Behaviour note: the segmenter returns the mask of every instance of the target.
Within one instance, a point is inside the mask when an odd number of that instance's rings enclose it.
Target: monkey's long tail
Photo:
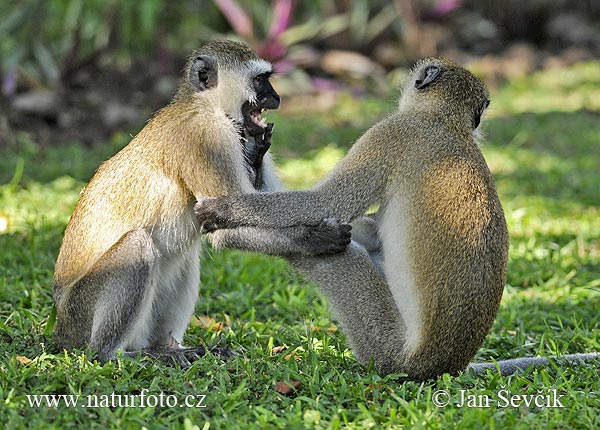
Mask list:
[[[504,376],[511,375],[519,371],[523,371],[531,367],[545,367],[549,365],[551,360],[560,363],[566,362],[570,365],[595,360],[599,360],[598,365],[600,369],[600,353],[596,352],[595,353],[573,354],[569,354],[561,356],[537,357],[522,357],[513,359],[503,360],[495,362],[477,363],[471,363],[467,368],[466,372],[474,372],[475,375],[480,375],[484,373],[489,369],[493,372],[498,371]]]

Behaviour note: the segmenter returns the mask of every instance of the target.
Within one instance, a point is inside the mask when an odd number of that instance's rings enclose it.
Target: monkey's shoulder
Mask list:
[[[401,111],[395,111],[388,115],[366,131],[357,143],[360,145],[365,145],[382,147],[389,156],[394,156],[394,151],[399,146],[407,148],[414,147],[418,148],[422,146],[422,143],[428,141],[431,130],[423,128],[421,124],[412,116],[408,113]]]
[[[215,146],[237,145],[239,142],[240,126],[221,109],[190,102],[173,102],[160,110],[150,119],[146,125],[134,138],[128,146],[135,148],[139,151],[150,155],[154,152],[167,156],[177,150],[181,151],[187,156],[195,156]]]

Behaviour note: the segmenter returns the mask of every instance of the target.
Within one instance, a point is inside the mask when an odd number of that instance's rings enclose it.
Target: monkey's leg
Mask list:
[[[381,239],[379,235],[377,218],[378,220],[380,212],[363,216],[358,218],[350,223],[352,227],[352,240],[363,246],[368,253],[371,260],[383,278],[385,278],[385,274],[383,268],[383,256]]]
[[[183,336],[192,317],[197,299],[200,282],[200,268],[197,244],[194,243],[185,253],[161,261],[159,266],[160,276],[157,281],[156,296],[154,303],[153,312],[156,320],[151,339],[151,345],[169,345],[173,344],[182,345]]]
[[[90,348],[96,351],[100,360],[107,360],[115,357],[117,350],[131,343],[142,345],[146,344],[147,323],[144,319],[152,302],[153,290],[150,280],[155,258],[153,241],[145,230],[136,230],[127,233],[96,263],[92,269],[77,285],[81,294],[69,299],[84,303],[88,298],[86,292],[96,295],[91,327]]]
[[[153,308],[156,322],[150,342],[151,346],[142,351],[144,355],[162,359],[169,364],[173,362],[177,363],[182,367],[188,367],[190,363],[206,354],[207,349],[203,347],[186,347],[182,345],[184,334],[192,317],[197,299],[200,281],[200,269],[197,243],[190,247],[185,256],[181,256],[181,262],[177,259],[177,264],[173,264],[171,261],[161,262],[161,273]],[[215,355],[226,358],[233,355],[233,351],[228,348],[214,347],[208,350]]]
[[[372,357],[377,371],[385,374],[400,370],[403,360],[402,351],[403,351],[405,327],[388,286],[372,262],[364,248],[353,242],[345,252],[329,256],[316,258],[293,258],[289,260],[293,267],[309,280],[318,284],[328,301],[334,317],[338,320],[358,361],[366,365]]]

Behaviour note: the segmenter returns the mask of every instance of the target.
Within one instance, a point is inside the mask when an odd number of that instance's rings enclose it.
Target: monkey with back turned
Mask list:
[[[327,217],[353,223],[353,242],[344,253],[316,258],[294,256],[289,259],[293,267],[320,286],[343,329],[355,355],[362,364],[373,360],[376,369],[383,374],[401,372],[416,380],[434,378],[444,373],[456,374],[468,367],[478,373],[497,367],[491,363],[469,364],[484,340],[496,316],[504,286],[508,253],[508,234],[504,215],[491,174],[477,143],[479,123],[490,101],[487,89],[476,77],[458,65],[443,59],[427,59],[418,63],[410,75],[396,111],[369,129],[353,146],[346,157],[313,189],[304,191],[259,193],[201,200],[194,209],[204,231],[249,227],[282,228],[316,223]],[[532,365],[548,364],[548,360],[541,357],[527,357],[497,362],[501,374],[509,374]],[[597,353],[564,356],[571,361],[599,358]],[[373,218],[359,218],[375,203],[381,206]]]

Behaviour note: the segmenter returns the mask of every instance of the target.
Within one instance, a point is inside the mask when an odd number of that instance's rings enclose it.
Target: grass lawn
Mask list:
[[[303,281],[280,259],[232,251],[204,253],[201,291],[194,318],[185,338],[187,345],[228,344],[241,354],[225,363],[209,355],[184,371],[155,363],[121,360],[101,365],[79,352],[55,353],[45,329],[52,309],[51,284],[53,269],[64,229],[80,191],[100,162],[115,153],[129,138],[124,134],[99,147],[86,148],[75,143],[45,150],[21,135],[17,146],[0,148],[0,421],[5,429],[120,428],[244,429],[263,428],[297,429],[428,428],[600,429],[600,383],[598,363],[561,369],[554,366],[506,378],[491,374],[478,378],[446,375],[426,383],[402,382],[396,375],[383,378],[355,361],[316,287]],[[507,217],[511,239],[507,285],[497,320],[475,360],[481,361],[522,356],[600,351],[600,63],[587,63],[564,70],[541,72],[510,83],[494,93],[491,111],[486,122],[488,138],[482,149],[494,174]],[[334,113],[269,114],[276,124],[274,145],[283,178],[293,188],[310,186],[335,164],[361,132],[393,108],[395,95],[388,100],[354,100],[349,96],[342,97]],[[67,407],[31,406],[31,394],[81,395],[77,407]],[[146,405],[159,402],[157,406],[140,408],[106,407],[114,392],[125,405],[125,396],[146,396]],[[538,394],[558,398],[564,408],[525,406],[525,399]],[[279,381],[300,383],[294,395],[283,395],[274,388]],[[478,405],[490,407],[459,406],[461,394],[476,396]],[[437,407],[433,402],[444,398],[443,389],[452,399],[447,407]],[[506,396],[516,396],[516,406],[505,405]],[[104,407],[88,407],[88,396]]]

